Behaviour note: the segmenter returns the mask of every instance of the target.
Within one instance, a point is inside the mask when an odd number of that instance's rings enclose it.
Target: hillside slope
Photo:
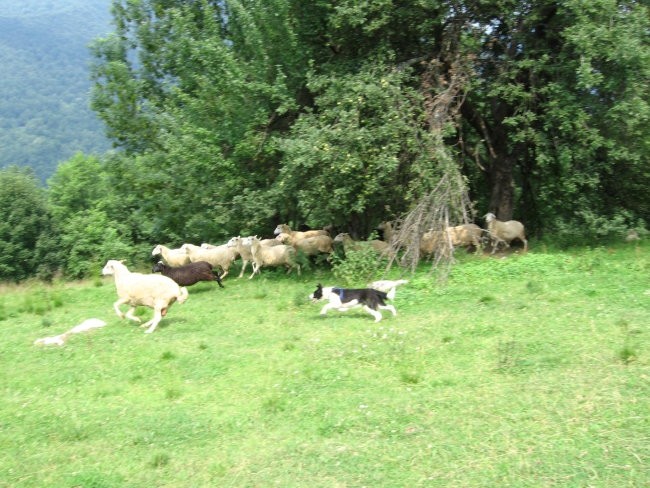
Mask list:
[[[103,152],[109,147],[100,122],[88,106],[90,89],[89,72],[90,54],[88,46],[94,38],[105,35],[110,29],[109,0],[102,0],[55,2],[41,0],[0,4],[0,62],[3,67],[0,74],[0,168],[13,164],[32,167],[39,178],[44,181],[54,172],[58,163],[69,158],[78,151],[89,153]]]

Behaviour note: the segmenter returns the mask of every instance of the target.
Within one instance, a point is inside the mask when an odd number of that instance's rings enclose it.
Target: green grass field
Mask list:
[[[641,487],[650,485],[650,259],[650,245],[630,245],[547,253],[537,250],[503,259],[459,254],[460,260],[445,283],[438,282],[425,266],[399,289],[394,303],[400,314],[377,323],[362,309],[319,317],[320,305],[306,299],[317,283],[336,284],[328,271],[289,276],[263,270],[260,280],[225,278],[225,289],[206,283],[191,287],[187,303],[173,306],[154,334],[146,335],[135,323],[118,320],[111,307],[116,297],[112,279],[74,284],[3,286],[0,301],[2,395],[0,399],[0,487],[372,487]],[[32,345],[36,338],[58,334],[92,316],[109,322],[105,328],[71,337],[64,347]]]

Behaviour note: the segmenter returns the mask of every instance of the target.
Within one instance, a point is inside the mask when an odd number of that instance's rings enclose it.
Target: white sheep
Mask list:
[[[321,253],[330,254],[333,250],[333,243],[332,238],[327,235],[318,235],[297,239],[293,239],[291,235],[286,233],[280,233],[275,239],[284,244],[291,245],[298,251],[302,252],[308,256],[313,256]]]
[[[287,272],[291,272],[294,267],[297,268],[298,274],[300,274],[300,265],[295,262],[296,250],[292,246],[280,244],[275,246],[261,246],[258,236],[250,236],[242,239],[242,245],[246,246],[250,246],[253,259],[253,272],[248,279],[251,279],[263,267],[272,267],[283,266],[287,268]]]
[[[452,247],[462,246],[460,247],[474,246],[477,252],[481,249],[481,238],[483,230],[477,224],[462,224],[457,226],[447,227],[446,231],[436,230],[430,230],[423,234],[420,241],[420,252],[424,255],[431,255],[441,243],[439,239],[446,239]]]
[[[249,262],[251,263],[251,267],[253,267],[254,263],[250,244],[245,246],[244,239],[240,236],[235,236],[228,241],[226,245],[231,248],[232,248],[238,253],[241,258],[242,262],[242,266],[241,271],[238,278],[242,277]]]
[[[163,245],[159,244],[154,247],[152,252],[152,256],[161,255],[164,262],[169,265],[174,267],[181,266],[190,262],[189,256],[185,250],[181,249],[171,249]]]
[[[509,248],[511,243],[514,239],[518,239],[522,241],[524,245],[524,252],[527,252],[527,243],[524,226],[521,222],[514,220],[506,221],[506,222],[498,220],[493,213],[487,213],[484,217],[486,221],[490,238],[493,242],[493,247],[492,254],[494,254],[499,244],[503,242]]]
[[[389,221],[385,221],[380,223],[377,227],[377,229],[381,230],[383,233],[383,240],[388,243],[391,243],[393,237],[395,233],[392,223]]]
[[[143,324],[143,328],[149,326],[145,333],[152,333],[162,318],[174,302],[182,303],[186,301],[188,294],[187,288],[181,287],[171,279],[165,276],[154,274],[131,273],[121,261],[109,260],[102,270],[102,275],[114,275],[118,299],[113,305],[116,314],[121,318],[125,318],[141,323],[140,319],[133,314],[139,305],[151,308],[155,311],[152,319]],[[124,304],[131,306],[125,314],[119,308]]]
[[[221,279],[225,278],[229,271],[230,267],[238,255],[237,251],[233,248],[226,245],[217,246],[206,249],[189,243],[185,243],[180,247],[188,253],[191,262],[206,261],[215,267],[219,266],[222,270]]]
[[[263,246],[271,247],[283,244],[277,238],[270,238],[260,239],[260,244]]]
[[[327,231],[323,229],[318,230],[298,231],[293,231],[288,224],[279,224],[274,231],[274,235],[278,235],[283,233],[290,235],[291,244],[296,241],[303,238],[311,237],[319,235],[330,235]]]

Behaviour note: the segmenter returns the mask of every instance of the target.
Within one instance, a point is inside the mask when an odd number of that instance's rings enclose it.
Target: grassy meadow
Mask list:
[[[319,316],[321,305],[306,299],[317,283],[337,285],[329,271],[310,271],[300,277],[264,270],[261,278],[236,280],[236,269],[224,280],[225,290],[207,282],[191,287],[188,302],[174,305],[153,334],[147,335],[135,323],[118,319],[111,308],[116,296],[111,276],[79,283],[5,285],[0,288],[0,387],[0,487],[22,488],[199,487],[635,487],[650,486],[650,245],[644,243],[557,252],[533,248],[528,254],[493,257],[458,253],[459,261],[445,282],[439,282],[424,265],[396,295],[397,318],[386,313],[379,324],[361,309]],[[108,321],[107,327],[71,337],[63,347],[32,345],[37,338],[59,334],[91,316]]]

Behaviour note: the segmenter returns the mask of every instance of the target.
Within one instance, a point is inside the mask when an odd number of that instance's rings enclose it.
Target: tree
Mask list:
[[[41,233],[49,227],[49,215],[46,197],[33,172],[29,169],[11,166],[0,171],[0,206],[3,210],[3,217],[0,221],[0,279],[18,282],[34,274],[39,264],[35,251]]]
[[[649,144],[648,31],[648,7],[637,1],[596,0],[587,9],[583,1],[521,0],[398,2],[387,0],[352,1],[236,0],[192,2],[145,0],[114,3],[116,35],[96,44],[96,108],[125,154],[107,166],[113,188],[127,204],[129,212],[138,216],[130,231],[136,241],[146,236],[209,240],[241,232],[266,232],[278,219],[315,226],[331,223],[348,226],[356,234],[367,234],[380,219],[404,215],[430,196],[442,181],[450,185],[443,193],[454,196],[446,213],[452,224],[492,210],[502,219],[519,218],[534,235],[549,231],[569,237],[580,233],[596,235],[649,218],[650,197],[638,195],[648,180],[646,167]],[[634,142],[627,143],[626,134],[635,134]],[[462,195],[468,189],[472,205]]]

